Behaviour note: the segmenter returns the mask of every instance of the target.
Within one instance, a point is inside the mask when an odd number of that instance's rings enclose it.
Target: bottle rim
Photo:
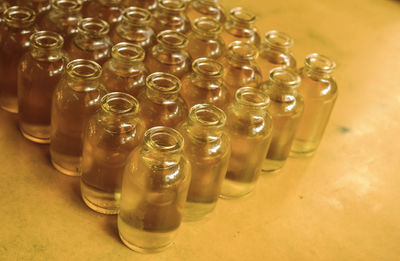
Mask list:
[[[182,135],[176,130],[172,128],[164,126],[158,126],[148,129],[144,134],[144,143],[154,149],[164,152],[168,152],[172,153],[181,151],[184,145],[184,139]]]
[[[69,76],[76,78],[79,78],[87,80],[94,80],[100,78],[100,77],[102,73],[102,67],[97,63],[93,61],[84,59],[76,59],[69,62],[66,67],[66,70]]]
[[[99,18],[95,18],[87,17],[89,18],[84,18],[79,21],[78,26],[78,33],[86,35],[90,37],[102,37],[106,35],[109,31],[110,28],[108,23],[105,21]]]
[[[238,41],[234,41],[228,45],[228,55],[233,58],[249,61],[254,60],[256,59],[258,55],[258,51],[256,47],[252,44],[246,42]]]
[[[126,42],[120,42],[112,47],[112,57],[114,58],[121,59],[126,62],[141,62],[144,60],[145,56],[145,52],[143,48],[141,46],[134,44]]]
[[[292,38],[287,34],[286,33],[275,30],[271,30],[265,34],[264,39],[265,43],[269,46],[273,48],[288,50],[292,47],[294,42]]]
[[[181,49],[185,48],[188,44],[188,40],[186,36],[184,34],[174,30],[164,30],[159,33],[156,38],[158,43],[168,48],[175,49]]]
[[[138,112],[139,108],[139,104],[138,100],[131,95],[126,93],[120,92],[112,92],[104,95],[101,99],[101,106],[104,111],[119,115],[120,114],[135,114]]]
[[[193,31],[198,34],[199,34],[208,38],[213,38],[221,33],[222,29],[222,25],[215,19],[207,17],[199,17],[194,20],[193,25]]]
[[[296,89],[300,84],[301,82],[301,78],[298,73],[293,70],[288,68],[278,67],[272,69],[269,74],[269,80],[272,84],[286,88],[292,89]]]
[[[132,6],[124,9],[122,13],[123,20],[131,24],[148,25],[151,21],[152,17],[151,12],[146,9]]]
[[[170,12],[182,12],[186,9],[186,5],[185,1],[181,0],[159,0],[158,3],[158,8],[159,6],[160,10],[164,10]]]
[[[176,94],[180,91],[181,87],[181,83],[180,79],[173,75],[168,73],[162,72],[157,72],[151,74],[146,77],[146,86],[151,89],[166,94]]]
[[[259,89],[253,87],[249,87],[245,86],[238,89],[235,94],[235,101],[241,105],[244,106],[251,108],[264,109],[268,107],[270,103],[270,98],[266,93]]]
[[[241,7],[234,7],[236,8],[232,8],[229,12],[229,18],[234,22],[241,24],[248,25],[252,25],[254,24],[256,20],[256,16],[249,10],[245,8]]]
[[[333,60],[326,56],[321,54],[316,53],[312,53],[312,54],[307,55],[305,61],[305,66],[309,69],[316,72],[327,73],[331,73],[335,70],[336,66],[336,64]]]
[[[35,11],[31,9],[26,7],[18,6],[11,6],[5,10],[3,16],[6,23],[9,26],[18,28],[19,27],[23,28],[24,27],[29,27],[33,25],[35,21],[36,17]]]
[[[192,69],[195,73],[206,76],[210,78],[219,78],[223,77],[224,73],[224,66],[216,60],[215,60],[211,58],[199,58],[195,60],[194,60],[192,64]]]
[[[190,120],[203,126],[208,127],[222,128],[225,125],[226,121],[226,115],[223,110],[212,104],[196,104],[191,108],[189,112],[189,116]]]
[[[63,37],[59,34],[55,32],[51,31],[40,31],[34,33],[30,36],[30,40],[31,46],[36,48],[53,49],[59,49],[63,47],[64,41]]]
[[[82,4],[80,1],[76,0],[53,0],[51,4],[51,8],[64,13],[76,13],[80,12],[82,8]]]

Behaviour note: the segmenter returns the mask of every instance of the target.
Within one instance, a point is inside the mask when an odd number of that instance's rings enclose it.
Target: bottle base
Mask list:
[[[18,109],[16,108],[9,107],[1,105],[0,107],[5,111],[9,112],[10,113],[16,114],[18,113]]]
[[[57,163],[52,157],[51,162],[52,164],[55,169],[61,173],[68,176],[81,176],[80,168],[75,166],[69,166],[69,168],[65,167],[65,165],[63,166],[64,165]]]
[[[186,222],[193,222],[198,221],[207,217],[208,217],[215,208],[216,204],[216,202],[206,203],[190,202],[186,201],[183,213],[183,221]]]
[[[233,180],[225,179],[223,183],[222,189],[221,191],[220,198],[227,199],[235,199],[244,197],[248,195],[254,190],[256,183],[254,182],[250,183],[246,183],[234,181]]]
[[[295,158],[299,158],[312,156],[315,152],[319,144],[319,142],[314,142],[301,139],[296,139],[298,140],[294,140],[289,156],[290,157]]]
[[[277,160],[265,159],[263,163],[262,169],[262,173],[267,174],[265,173],[269,173],[278,172],[284,165],[286,160]]]
[[[291,151],[289,155],[289,157],[294,158],[299,158],[310,157],[314,155],[315,154],[315,150],[311,151]]]
[[[83,200],[88,207],[96,212],[109,215],[113,215],[118,213],[119,209],[119,203],[120,193],[107,193],[99,190],[87,185],[81,180],[80,184],[81,190],[81,195]]]
[[[20,126],[20,130],[23,136],[27,139],[33,142],[41,144],[49,144],[50,142],[50,137],[47,138],[34,136],[24,131],[25,130],[21,127]]]

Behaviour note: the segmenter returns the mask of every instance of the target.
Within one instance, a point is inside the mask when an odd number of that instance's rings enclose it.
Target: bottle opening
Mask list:
[[[197,33],[204,34],[209,36],[213,36],[218,34],[221,33],[222,27],[220,23],[217,20],[210,18],[205,17],[195,18],[193,25],[193,30],[197,32]]]
[[[156,90],[160,92],[171,94],[178,93],[181,87],[181,83],[179,79],[175,76],[171,74],[160,72],[155,72],[157,73],[150,74],[146,79],[146,83],[148,87],[154,90]]]
[[[276,85],[278,85],[291,88],[296,88],[300,84],[301,80],[300,76],[293,70],[280,67],[271,70],[269,76],[270,81],[274,83]]]
[[[17,27],[24,27],[33,25],[34,22],[36,17],[35,13],[32,9],[24,7],[18,6],[13,6],[5,10],[4,14],[4,18],[8,26]]]
[[[134,24],[148,24],[151,20],[152,16],[150,12],[146,9],[141,8],[137,7],[129,7],[125,9],[122,14],[124,20]]]
[[[293,39],[288,35],[282,32],[281,32],[274,30],[266,33],[264,39],[266,44],[271,47],[280,49],[284,49],[286,50],[291,48],[293,44]]]
[[[256,16],[250,11],[241,7],[232,8],[229,14],[230,18],[235,22],[241,23],[244,24],[253,24],[256,20]]]
[[[177,131],[171,128],[162,126],[158,126],[150,129],[145,132],[144,136],[144,140],[146,144],[153,148],[158,150],[165,151],[173,152],[181,150],[183,146],[184,141],[182,135]]]
[[[336,67],[336,66],[335,62],[328,57],[317,53],[313,53],[313,54],[308,55],[305,60],[305,66],[309,69],[314,71],[326,73],[330,73],[333,72]]]
[[[82,8],[81,2],[77,0],[56,0],[52,2],[52,8],[54,8],[60,11],[67,13],[74,13],[79,12]]]
[[[82,33],[86,35],[95,36],[101,36],[106,35],[109,31],[109,26],[107,22],[101,19],[95,18],[83,18],[78,24],[78,30]]]
[[[209,77],[213,77],[218,78],[223,76],[224,72],[224,68],[222,64],[221,64],[215,60],[208,58],[198,58],[193,62],[192,66],[193,72],[198,73]]]
[[[187,37],[183,34],[176,31],[170,30],[166,30],[161,32],[157,35],[157,42],[161,44],[170,48],[176,48],[181,49],[186,47],[188,43]]]
[[[145,54],[144,50],[140,46],[129,43],[123,42],[117,44],[112,47],[112,55],[114,58],[118,58],[122,59],[126,61],[139,62],[144,60]]]
[[[102,69],[100,65],[93,61],[89,60],[80,59],[76,59],[68,63],[66,69],[69,75],[73,77],[76,77],[88,79],[96,79],[100,77],[101,75]]]
[[[214,105],[208,104],[199,104],[195,105],[190,109],[189,116],[192,121],[197,122],[204,126],[210,127],[214,126],[215,127],[221,127],[225,125],[226,120],[226,116],[224,112],[220,109]]]
[[[62,46],[64,41],[62,36],[59,34],[55,32],[47,31],[40,31],[31,35],[30,39],[32,46],[39,48],[54,49],[63,47]]]
[[[253,60],[257,58],[258,52],[256,48],[256,47],[251,44],[244,42],[239,41],[235,41],[231,43],[230,43],[228,47],[228,53],[231,57],[240,59],[245,60]]]
[[[182,0],[160,0],[159,3],[159,8],[168,11],[176,12],[180,12],[185,10],[186,6],[185,2]]]
[[[258,89],[251,87],[243,87],[239,89],[238,89],[235,94],[235,100],[240,104],[249,107],[265,108],[269,106],[270,100],[269,96],[262,91]]]
[[[118,92],[114,92],[104,95],[101,101],[101,105],[104,110],[113,113],[120,114],[135,113],[138,111],[139,107],[139,102],[132,96],[126,93]]]

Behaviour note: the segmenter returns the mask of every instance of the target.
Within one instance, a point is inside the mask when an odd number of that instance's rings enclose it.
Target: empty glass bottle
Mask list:
[[[112,47],[112,58],[103,65],[103,72],[102,77],[107,91],[112,92],[122,92],[127,93],[135,97],[137,97],[141,91],[145,90],[146,79],[148,72],[143,62],[145,55],[144,51],[140,46],[124,42],[120,42]]]
[[[28,7],[35,11],[36,15],[36,20],[35,18],[36,24],[40,24],[44,16],[48,13],[51,8],[51,1],[49,0],[31,0],[25,1],[27,0],[23,0],[19,1],[18,5],[23,5]]]
[[[83,143],[83,134],[87,123],[91,116],[97,112],[100,107],[100,100],[104,92],[104,87],[100,81],[102,70],[100,65],[93,61],[81,59],[77,59],[68,63],[66,67],[66,72],[57,86],[52,100],[51,123],[51,131],[50,154],[52,163],[55,168],[66,175],[77,176],[81,174],[81,163]]]
[[[188,109],[185,102],[179,93],[181,86],[181,81],[173,75],[167,73],[159,72],[149,75],[146,79],[147,88],[139,95],[139,99],[141,106],[141,110],[140,114],[142,119],[145,121],[146,128],[150,128],[156,126],[165,126],[175,128],[188,117]]]
[[[158,1],[156,0],[123,0],[123,5],[126,7],[133,6],[143,8],[145,8],[152,12],[156,9]]]
[[[121,21],[122,5],[122,0],[92,0],[83,8],[82,12],[85,18],[86,17],[98,18],[107,22],[110,26],[111,31],[117,23]]]
[[[276,67],[287,67],[296,70],[296,61],[291,52],[291,48],[293,44],[292,38],[285,33],[273,30],[266,33],[264,39],[264,43],[260,46],[259,55],[257,62],[260,67],[263,77],[263,81],[267,81],[269,78],[269,74],[270,70]]]
[[[174,75],[178,77],[178,78],[182,78],[185,74],[189,72],[192,60],[190,55],[187,51],[187,47],[188,41],[185,35],[175,31],[167,30],[162,32],[157,35],[157,44],[152,48],[145,62],[150,73],[157,72],[166,72]]]
[[[215,60],[208,58],[197,58],[192,65],[192,73],[186,75],[182,80],[182,84],[181,95],[189,107],[191,107],[197,104],[206,103],[215,105],[221,109],[225,110],[230,101],[230,97],[229,92],[223,80],[224,72],[223,66]]]
[[[85,131],[82,160],[81,194],[84,201],[90,208],[98,212],[106,214],[117,214],[119,207],[119,203],[121,192],[122,174],[125,167],[128,156],[138,145],[142,138],[144,131],[144,127],[142,121],[138,118],[137,114],[139,107],[138,101],[132,96],[128,94],[119,92],[112,92],[103,96],[101,100],[101,109],[91,118]]]
[[[25,7],[14,6],[7,8],[4,14],[5,25],[3,26],[2,41],[0,52],[0,106],[5,110],[14,113],[18,113],[17,80],[17,70],[21,58],[29,48],[29,39],[31,35],[35,30],[34,25],[35,19],[35,15],[34,11]]]
[[[149,129],[144,135],[144,144],[135,149],[129,158],[123,177],[120,211],[118,217],[118,228],[120,237],[126,246],[138,252],[155,252],[163,250],[170,245],[181,223],[183,210],[190,181],[190,164],[182,154],[183,138],[175,129],[160,126]]]
[[[185,155],[191,164],[191,170],[192,176],[184,212],[184,219],[188,221],[198,220],[212,212],[216,205],[221,189],[224,178],[227,171],[231,149],[230,139],[224,129],[226,119],[226,115],[222,110],[215,106],[210,104],[197,104],[191,108],[188,120],[183,123],[179,130],[183,136],[185,141],[185,148],[184,146]]]
[[[224,8],[220,5],[220,1],[218,0],[194,0],[189,2],[186,11],[187,16],[192,25],[194,22],[194,20],[200,17],[206,17],[217,20],[220,24],[225,24],[226,18]]]
[[[194,20],[192,31],[188,35],[188,50],[193,60],[202,57],[208,57],[218,59],[224,55],[225,49],[225,44],[220,35],[222,27],[216,20],[209,18],[201,17]]]
[[[315,53],[307,56],[305,61],[305,65],[300,71],[302,82],[299,88],[299,91],[303,98],[305,103],[304,112],[297,131],[292,147],[292,154],[297,156],[304,155],[312,155],[318,147],[321,140],[337,97],[337,86],[335,81],[331,75],[335,68],[335,62],[323,55]]]
[[[102,65],[111,55],[112,42],[108,35],[109,30],[109,26],[107,22],[98,18],[84,18],[79,21],[78,26],[78,33],[74,37],[68,49],[67,48],[68,52],[71,59],[85,59],[92,60]]]
[[[303,112],[303,100],[301,96],[298,92],[298,87],[301,81],[300,76],[293,70],[279,67],[271,70],[269,78],[269,81],[262,84],[262,89],[270,96],[271,104],[268,110],[272,116],[274,129],[273,129],[271,142],[266,159],[264,161],[262,170],[265,172],[270,172],[278,170],[282,168],[289,154],[294,137]]]
[[[271,99],[261,90],[250,87],[242,87],[236,93],[234,102],[229,106],[227,114],[227,128],[231,141],[232,147],[232,151],[228,169],[222,188],[221,196],[224,198],[235,198],[243,196],[251,192],[254,188],[259,177],[264,159],[265,159],[271,139],[272,129],[272,120],[270,115],[267,110]]]
[[[190,23],[185,13],[186,7],[186,3],[182,0],[159,0],[158,5],[154,12],[152,27],[156,33],[166,30],[174,30],[181,33],[185,34],[189,32],[191,28]]]
[[[57,33],[48,31],[41,31],[31,35],[30,40],[30,51],[24,55],[18,68],[18,98],[19,126],[23,135],[28,139],[38,143],[50,143],[50,124],[51,108],[53,93],[61,77],[67,62],[67,58],[62,50],[63,42],[62,36]]]

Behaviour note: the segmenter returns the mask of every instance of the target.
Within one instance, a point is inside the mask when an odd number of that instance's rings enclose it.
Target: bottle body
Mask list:
[[[186,3],[182,0],[159,0],[158,5],[154,12],[152,24],[152,28],[154,29],[156,33],[159,33],[166,30],[173,30],[181,33],[186,34],[191,30],[190,22],[185,13],[186,7]]]
[[[223,7],[219,4],[219,0],[194,0],[190,2],[189,1],[186,11],[187,16],[192,25],[196,19],[200,17],[205,17],[209,18],[214,19],[220,23],[220,24],[224,24],[226,20],[226,16]]]

